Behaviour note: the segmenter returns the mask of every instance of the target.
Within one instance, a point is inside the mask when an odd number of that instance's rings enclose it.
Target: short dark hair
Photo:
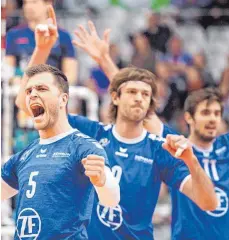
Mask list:
[[[69,86],[67,78],[64,73],[55,67],[45,64],[41,64],[34,66],[27,69],[25,73],[29,78],[33,77],[35,75],[40,73],[47,72],[51,73],[55,78],[55,80],[57,84],[59,89],[64,93],[70,94],[69,93]]]
[[[134,67],[128,67],[122,69],[116,74],[111,82],[109,90],[111,95],[114,91],[115,92],[120,96],[122,91],[118,88],[124,83],[130,81],[141,81],[146,83],[150,85],[152,90],[152,95],[149,109],[147,113],[146,117],[148,117],[153,113],[154,113],[156,107],[157,87],[156,82],[157,84],[157,79],[155,75],[151,72],[145,69],[138,68]],[[109,116],[111,121],[114,122],[116,121],[118,107],[111,102],[109,110]]]
[[[206,100],[207,100],[207,105],[208,105],[215,101],[219,103],[221,107],[221,113],[223,113],[223,97],[221,93],[218,88],[208,87],[209,88],[204,88],[191,92],[187,98],[184,105],[184,111],[189,113],[192,116],[194,116],[198,104]]]

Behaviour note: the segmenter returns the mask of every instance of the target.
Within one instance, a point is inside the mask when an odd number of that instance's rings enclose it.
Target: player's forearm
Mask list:
[[[51,49],[41,49],[35,48],[28,65],[28,68],[39,64],[44,64],[47,60]],[[26,110],[25,93],[25,89],[28,79],[25,73],[21,81],[19,92],[16,98],[16,102],[15,102],[18,107],[28,113],[27,108]]]
[[[117,206],[120,200],[120,190],[119,185],[117,181],[114,177],[109,168],[105,167],[106,181],[105,185],[102,187],[96,187],[95,185],[96,192],[97,192],[100,204],[105,206],[108,207],[113,207]]]
[[[216,194],[214,190],[214,185],[201,167],[197,159],[195,157],[192,162],[192,165],[188,166],[192,177],[192,195],[193,199],[198,205],[202,210],[209,211],[215,210],[217,206],[217,199]]]
[[[111,82],[113,78],[119,71],[118,67],[116,65],[111,58],[110,55],[106,55],[102,56],[100,60],[99,59],[98,63],[104,72],[105,74],[108,78],[110,82]]]
[[[8,199],[17,194],[18,192],[17,190],[12,188],[2,179],[1,180],[1,201]]]

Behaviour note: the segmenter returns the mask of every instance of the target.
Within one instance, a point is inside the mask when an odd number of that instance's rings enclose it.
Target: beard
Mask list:
[[[56,123],[58,118],[59,112],[59,106],[55,105],[56,106],[52,105],[48,108],[48,112],[46,109],[45,114],[45,118],[42,123],[37,124],[37,128],[36,126],[34,127],[38,129],[36,130],[47,130],[53,127]]]
[[[212,142],[215,138],[215,136],[211,136],[202,134],[198,129],[195,129],[195,135],[202,141],[207,143]]]

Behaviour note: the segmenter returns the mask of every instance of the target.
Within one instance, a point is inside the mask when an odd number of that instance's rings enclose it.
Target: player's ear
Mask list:
[[[59,104],[61,108],[65,108],[68,102],[69,97],[67,93],[62,93],[59,98]]]
[[[187,124],[189,125],[193,122],[193,118],[189,112],[185,112],[184,114],[184,118]]]
[[[117,106],[118,104],[118,96],[117,92],[112,92],[111,95],[112,100],[113,104]]]

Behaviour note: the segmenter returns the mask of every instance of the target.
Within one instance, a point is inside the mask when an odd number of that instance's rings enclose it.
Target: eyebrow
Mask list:
[[[32,88],[35,87],[35,88],[44,87],[48,89],[49,89],[49,86],[48,86],[44,84],[37,84],[39,85],[31,86],[28,87],[24,90],[27,91]]]

